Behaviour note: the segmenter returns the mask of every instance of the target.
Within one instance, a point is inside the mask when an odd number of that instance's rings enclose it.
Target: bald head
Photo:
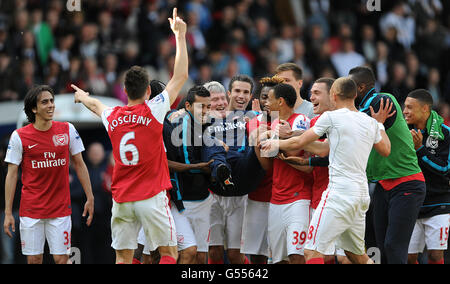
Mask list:
[[[331,94],[335,94],[338,99],[343,100],[353,100],[356,98],[357,94],[357,86],[356,84],[351,78],[347,77],[341,77],[334,81],[330,91]]]

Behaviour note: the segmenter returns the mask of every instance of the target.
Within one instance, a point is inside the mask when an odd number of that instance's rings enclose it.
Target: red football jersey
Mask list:
[[[143,200],[150,198],[163,191],[172,188],[170,178],[167,159],[163,142],[163,123],[165,115],[170,108],[169,99],[167,92],[163,92],[151,100],[135,106],[120,106],[105,110],[102,115],[102,119],[111,141],[115,163],[112,180],[111,189],[112,195],[115,201],[119,203]]]
[[[84,150],[84,147],[78,134],[73,126],[68,123],[53,121],[50,129],[46,131],[39,131],[31,124],[17,130],[12,134],[9,145],[5,161],[11,163],[21,166],[22,172],[22,182],[23,184],[19,212],[20,216],[38,219],[42,219],[62,217],[71,215],[71,209],[69,179],[69,172],[70,154],[75,155]]]
[[[272,188],[272,169],[267,171],[263,179],[256,190],[248,194],[248,199],[255,201],[264,202],[269,202],[271,198]],[[247,130],[248,134],[249,134],[263,123],[267,124],[270,128],[271,121],[263,121],[263,116],[260,114],[247,123]]]
[[[312,172],[313,176],[312,196],[311,205],[312,209],[316,209],[318,205],[320,202],[322,194],[326,189],[328,187],[329,179],[328,171],[328,167],[314,167]],[[312,128],[320,116],[315,116],[311,121],[311,126]],[[323,142],[323,139],[319,140]]]
[[[274,204],[287,204],[302,199],[306,199],[310,200],[311,198],[312,175],[307,173],[302,172],[292,167],[284,161],[278,159],[274,159],[273,164],[273,174],[272,197],[270,202]],[[305,130],[309,128],[310,120],[302,114],[294,114],[286,121],[291,125],[292,130]],[[279,120],[275,120],[272,125],[273,130],[279,122]]]

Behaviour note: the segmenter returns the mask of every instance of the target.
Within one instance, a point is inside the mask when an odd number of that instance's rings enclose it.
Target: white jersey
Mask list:
[[[379,143],[382,139],[378,122],[367,114],[343,108],[333,111],[328,111],[322,114],[312,129],[319,136],[327,135],[330,148],[329,157],[329,187],[340,189],[348,189],[349,185],[353,184],[352,188],[363,188],[368,190],[366,172],[367,163],[371,151],[374,144]]]

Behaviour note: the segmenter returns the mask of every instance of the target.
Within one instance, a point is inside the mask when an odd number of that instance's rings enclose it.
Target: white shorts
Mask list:
[[[450,214],[441,214],[443,215],[438,215],[428,218],[422,218],[417,220],[411,238],[408,250],[408,253],[413,254],[422,253],[426,245],[427,250],[446,250],[449,234],[450,218]]]
[[[146,239],[149,251],[153,251],[162,246],[176,246],[176,231],[174,221],[168,203],[168,199],[164,190],[158,194],[148,199],[140,201],[119,203],[113,201],[111,224],[112,236],[112,247],[116,250],[133,249],[137,249],[137,239],[139,231],[142,225]]]
[[[370,203],[370,199],[369,195],[362,195],[357,193],[362,191],[355,190],[356,194],[352,193],[350,189],[342,190],[339,192],[333,188],[327,190],[322,194],[322,198],[316,210],[315,211],[308,230],[308,236],[305,249],[316,251],[326,255],[333,255],[336,247],[342,248],[344,251],[348,251],[357,255],[363,255],[365,252],[365,217]]]
[[[242,231],[242,236],[241,253],[245,254],[254,255],[262,255],[269,256],[268,235],[268,222],[269,206],[269,202],[263,202],[255,201],[248,199],[248,200],[244,216]]]
[[[211,207],[210,218],[210,246],[226,246],[226,249],[240,249],[241,245],[241,240],[243,220],[247,199],[247,195],[243,196],[236,196],[228,197],[213,195],[214,199]]]
[[[179,212],[175,205],[172,206],[172,212],[177,230],[177,234],[178,250],[180,251],[193,246],[197,246],[197,252],[208,252],[210,225],[210,216],[211,206],[214,200],[211,194],[204,200],[200,201],[182,201],[185,208],[182,212]]]
[[[340,248],[335,246],[335,250],[334,254],[331,255],[340,256],[346,256],[345,252],[344,250]],[[315,209],[314,210],[311,206],[310,211],[310,222],[311,220],[314,215]]]
[[[20,233],[22,252],[25,255],[40,255],[44,253],[45,240],[47,240],[50,252],[53,255],[70,255],[71,247],[71,229],[72,225],[71,216],[66,216],[64,217],[45,219],[35,219],[27,217],[20,217]]]
[[[279,205],[270,203],[269,207],[268,222],[268,229],[269,243],[271,250],[273,263],[277,263],[288,258],[289,255],[297,254],[298,255],[304,255],[304,245],[306,241],[306,236],[310,218],[310,200],[298,200],[288,204],[283,204]]]

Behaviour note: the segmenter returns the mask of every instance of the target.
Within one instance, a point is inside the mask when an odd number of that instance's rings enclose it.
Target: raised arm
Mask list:
[[[97,99],[90,97],[88,92],[86,92],[75,85],[73,84],[70,86],[75,90],[74,99],[75,103],[81,103],[86,107],[92,112],[98,116],[101,117],[101,116],[103,112],[109,106],[107,106],[102,103]]]
[[[187,28],[186,23],[182,19],[177,16],[177,8],[173,8],[173,17],[168,19],[170,23],[170,26],[175,36],[176,44],[176,51],[174,67],[174,73],[172,77],[168,83],[165,89],[168,93],[170,100],[170,105],[176,100],[181,89],[188,78],[188,57],[186,39],[185,37]]]

